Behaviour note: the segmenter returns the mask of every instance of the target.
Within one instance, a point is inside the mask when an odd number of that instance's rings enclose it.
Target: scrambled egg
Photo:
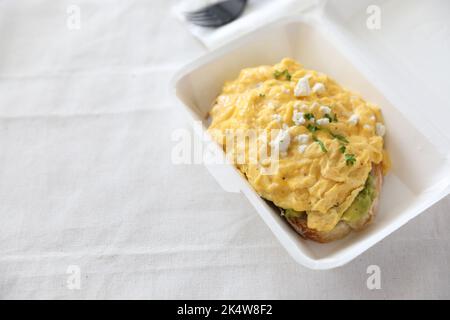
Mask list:
[[[364,186],[373,164],[388,163],[383,146],[384,127],[380,109],[359,96],[343,88],[325,74],[305,69],[294,60],[285,58],[277,65],[243,69],[236,80],[227,82],[210,113],[212,122],[208,130],[216,141],[222,144],[227,154],[235,155],[244,152],[244,161],[236,165],[256,191],[264,198],[273,202],[279,207],[307,213],[307,227],[320,231],[328,231],[334,228]],[[278,170],[271,175],[263,174],[261,170],[267,163],[249,161],[249,147],[238,143],[234,144],[227,150],[222,133],[229,129],[236,130],[261,129],[257,132],[268,132],[274,129],[279,129],[281,133],[267,141],[259,144],[258,148],[269,147],[275,142],[281,153],[278,162]]]

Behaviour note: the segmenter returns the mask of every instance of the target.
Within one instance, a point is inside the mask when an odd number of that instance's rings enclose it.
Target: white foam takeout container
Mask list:
[[[321,71],[331,76],[341,84],[381,107],[387,128],[386,143],[393,165],[384,182],[377,216],[372,225],[362,232],[354,233],[342,240],[326,244],[320,244],[301,238],[286,222],[277,211],[259,196],[232,165],[208,165],[209,170],[227,192],[243,192],[281,243],[297,262],[312,269],[329,269],[345,264],[400,227],[436,202],[450,193],[450,128],[448,124],[450,117],[450,94],[447,88],[448,63],[442,64],[450,54],[450,48],[442,45],[448,40],[445,34],[428,36],[432,26],[416,23],[423,14],[433,15],[439,20],[441,10],[425,7],[424,2],[416,1],[414,9],[404,7],[403,1],[383,1],[380,5],[384,15],[382,28],[376,31],[368,29],[365,24],[367,2],[341,1],[327,1],[316,10],[300,17],[289,17],[261,28],[206,54],[181,70],[174,78],[173,85],[175,93],[182,105],[194,119],[203,122],[202,132],[207,129],[207,115],[215,98],[220,92],[225,81],[236,78],[240,70],[247,67],[276,63],[284,57],[291,57],[299,61],[306,67]],[[421,46],[444,50],[439,56],[435,55],[421,65],[417,63],[425,53],[410,49],[418,47],[413,41],[421,41]],[[430,78],[439,86],[429,85]],[[408,24],[416,28],[408,30]],[[393,50],[391,44],[399,44]],[[443,2],[439,2],[443,6],[449,7]]]

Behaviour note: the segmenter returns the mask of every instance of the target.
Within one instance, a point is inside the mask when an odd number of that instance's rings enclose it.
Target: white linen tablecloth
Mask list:
[[[242,194],[225,193],[202,165],[172,165],[170,159],[172,146],[171,133],[176,128],[190,128],[187,118],[168,93],[168,82],[175,69],[206,51],[169,12],[174,1],[66,0],[0,1],[0,298],[69,299],[105,298],[290,298],[450,298],[450,198],[445,199],[346,266],[328,271],[311,271],[295,263],[276,240]],[[378,265],[381,270],[381,290],[369,290],[366,285],[368,265]],[[74,27],[72,19],[78,8],[80,13],[80,28]],[[79,286],[69,285],[73,275],[79,276]]]

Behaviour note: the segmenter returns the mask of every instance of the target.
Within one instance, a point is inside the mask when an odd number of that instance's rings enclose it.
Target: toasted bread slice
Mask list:
[[[287,220],[291,225],[302,237],[322,243],[330,242],[336,240],[341,239],[348,235],[352,231],[358,231],[364,228],[372,221],[376,214],[378,205],[378,200],[381,188],[383,178],[381,165],[373,165],[371,174],[374,179],[374,183],[376,191],[376,195],[368,211],[364,214],[356,221],[350,224],[342,220],[330,231],[324,232],[315,230],[307,227],[307,217],[306,213],[301,215],[300,217],[286,217]]]

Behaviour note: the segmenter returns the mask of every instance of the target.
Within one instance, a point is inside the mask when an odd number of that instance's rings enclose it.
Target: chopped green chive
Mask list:
[[[318,143],[322,151],[322,152],[326,153],[328,151],[325,146],[323,142],[317,138],[318,137],[313,136],[313,140]]]
[[[333,122],[338,122],[338,120],[336,114],[332,114],[334,115],[332,117],[330,114],[326,114],[325,113],[324,118],[327,118],[331,124]]]
[[[328,114],[326,114],[325,113],[324,118],[327,118],[331,124],[332,121],[333,123],[333,118]]]
[[[320,130],[320,128],[314,125],[310,124],[308,124],[307,129],[311,132],[313,133],[319,130]]]
[[[336,114],[334,114],[333,119],[334,122],[338,122],[338,119]]]
[[[312,113],[306,113],[305,115],[304,113],[304,118],[308,120],[310,120],[315,117],[314,116]]]
[[[260,92],[259,97],[265,97],[265,94],[261,93]]]
[[[345,153],[346,149],[346,146],[345,145],[341,145],[339,148],[339,150],[341,153]]]
[[[349,166],[353,165],[356,161],[355,155],[353,154],[345,154],[345,157],[346,165]]]
[[[287,69],[282,71],[275,70],[274,74],[273,74],[276,79],[278,79],[283,76],[285,76],[286,80],[290,81],[291,79],[291,75],[288,71]]]
[[[334,138],[338,140],[343,143],[349,143],[349,142],[344,136],[339,134],[335,134],[331,132],[330,131],[330,135]]]

